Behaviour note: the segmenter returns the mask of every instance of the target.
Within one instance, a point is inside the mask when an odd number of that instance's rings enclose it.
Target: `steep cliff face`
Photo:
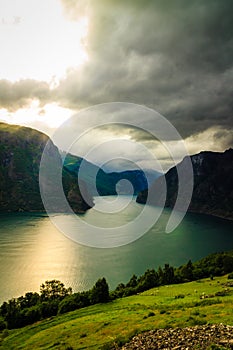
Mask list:
[[[202,152],[199,154],[191,156],[191,160],[193,168],[194,178],[194,185],[192,198],[189,207],[189,211],[214,215],[230,219],[233,219],[233,149],[229,149],[223,153],[213,152]],[[167,185],[167,192],[166,207],[173,207],[176,201],[178,185],[178,180],[176,168],[174,167],[165,174],[165,178]],[[160,193],[159,192],[159,184],[162,179],[158,179],[151,188],[152,194],[152,199],[149,204],[159,204]],[[137,202],[141,203],[145,203],[147,198],[147,191],[142,191],[137,198]]]
[[[99,195],[103,196],[120,194],[125,195],[131,193],[132,189],[129,188],[129,184],[125,182],[119,182],[122,180],[127,180],[131,183],[135,195],[144,189],[148,188],[148,184],[152,184],[155,179],[159,177],[162,174],[153,170],[146,170],[145,172],[141,170],[133,170],[114,172],[106,172],[102,169],[95,165],[79,157],[69,154],[64,155],[64,165],[67,170],[74,174],[79,175],[82,179],[82,171],[79,173],[81,164],[84,164],[85,168],[84,175],[85,173],[85,180],[88,189],[90,193],[94,193],[93,187],[96,187]]]
[[[53,162],[61,166],[62,162],[57,148],[49,139],[46,135],[35,130],[28,128],[0,123],[0,211],[4,212],[9,211],[43,211],[44,207],[41,198],[39,184],[39,174],[41,157],[45,146],[49,140],[49,146],[47,150],[48,155]],[[76,212],[82,212],[86,210],[90,207],[82,198],[75,177],[64,170],[63,175],[64,191],[68,200],[73,192],[73,196],[71,202],[73,207]],[[59,210],[59,206],[56,208]]]

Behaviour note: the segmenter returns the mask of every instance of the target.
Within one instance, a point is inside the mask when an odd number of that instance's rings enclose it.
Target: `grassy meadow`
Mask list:
[[[227,282],[233,284],[232,280],[227,279],[227,276],[217,277],[212,280],[210,278],[182,284],[163,286],[149,290],[140,294],[115,300],[106,304],[98,304],[62,315],[53,317],[16,330],[4,330],[1,334],[0,349],[9,350],[25,349],[29,350],[46,349],[59,349],[63,350],[82,349],[110,349],[111,345],[115,342],[121,345],[137,333],[154,328],[177,327],[193,326],[197,324],[218,323],[233,325],[233,287],[227,286]]]

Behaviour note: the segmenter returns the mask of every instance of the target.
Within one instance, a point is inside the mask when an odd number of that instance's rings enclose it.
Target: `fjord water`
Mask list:
[[[197,260],[209,253],[233,249],[233,222],[214,217],[190,213],[186,215],[181,224],[170,234],[165,233],[165,225],[170,215],[170,210],[166,209],[156,224],[144,235],[134,242],[121,247],[104,249],[87,247],[74,242],[65,236],[56,228],[45,214],[28,214],[22,213],[0,215],[0,302],[13,297],[17,297],[29,291],[39,291],[39,287],[45,280],[58,279],[65,283],[66,287],[71,286],[75,292],[91,288],[97,279],[105,276],[111,288],[115,288],[118,283],[125,282],[134,274],[140,275],[148,268],[155,268],[166,263],[176,266],[186,263],[188,259]],[[133,200],[124,211],[117,214],[99,214],[93,208],[80,218],[91,223],[111,227],[122,225],[133,220],[143,208]],[[60,215],[60,220],[65,220],[69,226],[69,217]],[[126,199],[123,195],[121,199],[123,206]],[[101,197],[97,200],[101,202]]]

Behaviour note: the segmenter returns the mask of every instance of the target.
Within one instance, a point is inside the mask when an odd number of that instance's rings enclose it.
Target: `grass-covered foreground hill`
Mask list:
[[[114,343],[122,344],[129,340],[134,334],[152,329],[189,326],[219,323],[233,325],[233,281],[225,276],[185,283],[158,287],[136,295],[115,300],[108,303],[95,305],[48,319],[20,329],[2,331],[0,349],[7,350],[25,349],[29,350],[46,349],[59,349],[63,350],[82,349],[110,349]]]

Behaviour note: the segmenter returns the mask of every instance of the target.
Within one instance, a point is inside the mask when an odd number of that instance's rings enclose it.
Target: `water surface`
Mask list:
[[[80,245],[72,241],[59,232],[46,215],[25,213],[0,215],[0,302],[19,296],[28,291],[38,291],[40,284],[46,280],[57,279],[72,287],[75,292],[91,288],[99,277],[106,277],[111,288],[115,288],[118,283],[127,281],[134,273],[138,275],[142,274],[146,269],[169,263],[174,266],[178,266],[190,259],[194,261],[210,253],[233,249],[233,222],[214,217],[197,214],[186,214],[185,218],[176,230],[169,234],[164,233],[164,228],[170,214],[170,210],[166,209],[157,223],[144,236],[132,243],[121,247],[108,249],[92,248]],[[142,210],[142,206],[133,201],[122,214],[102,214],[101,218],[92,208],[82,219],[94,223],[98,222],[110,227],[131,221]],[[63,220],[68,220],[66,215]],[[123,203],[126,198],[122,197]]]

